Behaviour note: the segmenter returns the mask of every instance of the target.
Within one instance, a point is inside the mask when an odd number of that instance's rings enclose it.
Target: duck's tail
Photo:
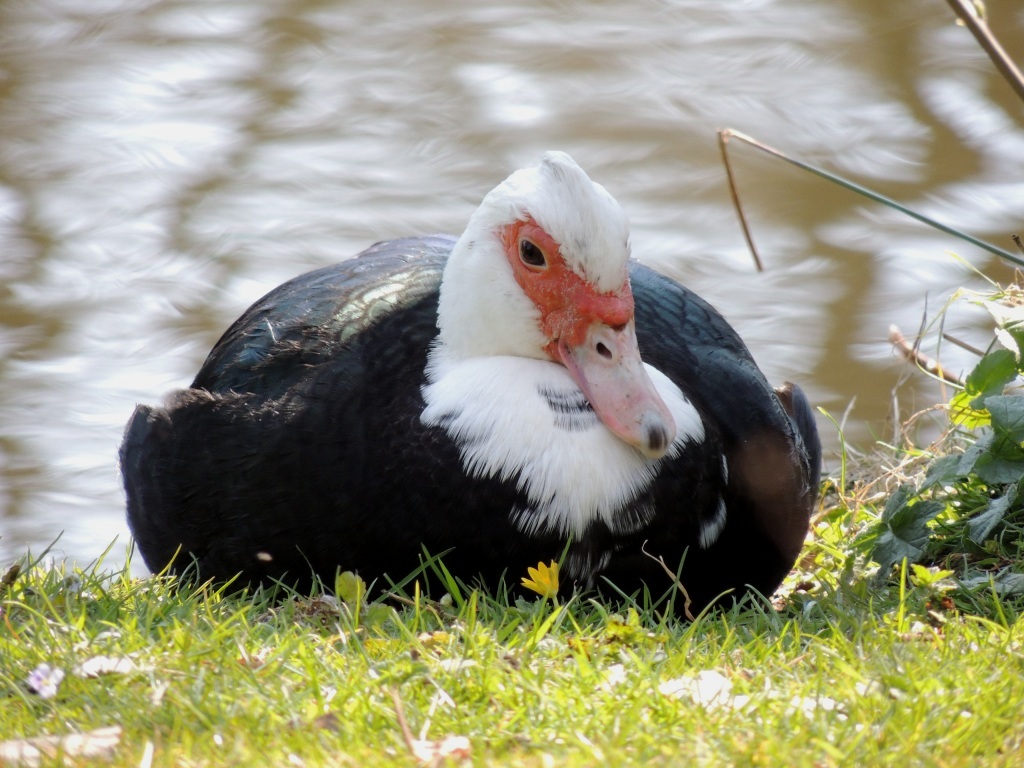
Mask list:
[[[127,425],[119,454],[120,464],[127,502],[127,522],[145,562],[151,570],[159,571],[174,561],[177,548],[176,544],[166,551],[175,539],[166,528],[166,516],[159,497],[160,478],[155,475],[160,472],[161,463],[158,456],[164,433],[170,428],[164,410],[138,404]]]
[[[813,493],[817,494],[821,474],[822,450],[813,410],[805,394],[799,386],[790,382],[784,382],[775,392],[789,417],[802,448],[807,464],[808,484]]]

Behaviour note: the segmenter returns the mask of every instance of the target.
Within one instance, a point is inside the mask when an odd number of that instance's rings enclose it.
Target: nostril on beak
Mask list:
[[[668,435],[665,429],[659,425],[649,425],[646,430],[646,438],[648,450],[652,453],[656,453],[660,454],[666,450],[668,446]]]
[[[596,350],[599,355],[604,358],[610,360],[613,356],[611,351],[603,342],[598,342],[596,346]]]

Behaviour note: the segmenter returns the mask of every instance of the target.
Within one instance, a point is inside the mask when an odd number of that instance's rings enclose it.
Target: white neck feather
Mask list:
[[[665,457],[653,461],[614,435],[596,416],[567,370],[547,358],[539,311],[517,283],[500,237],[504,227],[531,218],[559,244],[561,256],[573,271],[604,293],[620,288],[626,279],[629,250],[627,217],[614,199],[563,153],[546,153],[538,166],[516,172],[486,196],[451,253],[444,272],[438,311],[439,336],[429,356],[422,422],[444,429],[461,448],[463,469],[472,476],[514,481],[528,500],[528,507],[508,511],[518,526],[526,532],[549,531],[580,536],[594,521],[602,520],[613,530],[624,531],[646,523],[642,509],[626,520],[620,514],[654,478],[662,461],[676,457],[685,443],[704,439],[704,427],[694,407],[668,378],[648,365],[648,372],[676,422],[676,439]]]
[[[425,424],[442,427],[460,447],[463,470],[469,475],[513,482],[528,498],[528,507],[508,511],[516,525],[526,533],[549,532],[580,537],[593,522],[602,521],[613,531],[624,534],[649,522],[643,510],[635,510],[631,517],[623,517],[622,510],[637,498],[655,477],[662,462],[675,458],[686,443],[704,440],[704,425],[695,408],[666,376],[649,365],[647,371],[676,421],[676,439],[666,456],[653,461],[612,434],[587,405],[581,392],[564,367],[553,362],[507,357],[495,357],[459,360],[441,357],[430,373],[430,383],[422,390],[427,406],[420,417]]]

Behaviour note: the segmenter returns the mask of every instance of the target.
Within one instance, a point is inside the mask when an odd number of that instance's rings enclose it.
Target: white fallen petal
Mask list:
[[[444,690],[439,688],[435,692],[431,697],[430,706],[430,711],[433,712],[438,706],[455,707],[456,705],[455,701]]]
[[[105,656],[101,655],[89,659],[75,666],[72,670],[73,675],[83,678],[93,678],[109,674],[127,674],[137,671],[139,668],[132,659],[123,656],[119,657]]]
[[[155,684],[150,694],[150,702],[153,707],[156,708],[160,707],[166,693],[170,686],[169,682],[161,681]]]
[[[714,670],[704,670],[692,676],[684,676],[660,683],[658,691],[664,695],[676,698],[689,698],[695,703],[705,707],[720,707],[733,704],[732,697],[732,684],[730,680],[720,673]]]
[[[439,741],[414,739],[410,745],[411,750],[416,759],[421,762],[434,764],[448,758],[459,760],[470,758],[471,744],[467,737],[449,735]]]
[[[790,701],[790,705],[793,709],[801,711],[805,714],[812,714],[818,710],[830,712],[841,710],[840,704],[835,700],[826,696],[813,697],[793,696]]]
[[[437,661],[437,665],[443,670],[449,672],[456,672],[473,667],[478,666],[478,662],[471,659],[458,659],[450,658]]]
[[[601,687],[608,690],[626,681],[627,679],[627,672],[624,664],[617,663],[612,665],[605,670],[603,683]]]
[[[320,688],[320,694],[323,699],[325,704],[329,703],[334,699],[338,692],[337,687],[326,685],[322,685]]]
[[[730,703],[733,708],[739,710],[743,709],[751,703],[752,699],[750,695],[742,694],[731,697]]]
[[[76,757],[93,758],[108,757],[119,744],[122,731],[121,726],[111,726],[79,734],[69,734],[61,736],[46,736],[24,739],[16,739],[0,743],[0,763],[6,766],[39,766],[45,761],[49,764],[59,753],[66,757]]]

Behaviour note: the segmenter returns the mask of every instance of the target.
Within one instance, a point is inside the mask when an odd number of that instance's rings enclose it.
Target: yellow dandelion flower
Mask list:
[[[528,567],[528,577],[522,578],[522,585],[527,588],[546,598],[552,598],[556,596],[559,588],[559,568],[557,562],[553,561],[549,565],[542,562],[538,564],[536,568]]]

